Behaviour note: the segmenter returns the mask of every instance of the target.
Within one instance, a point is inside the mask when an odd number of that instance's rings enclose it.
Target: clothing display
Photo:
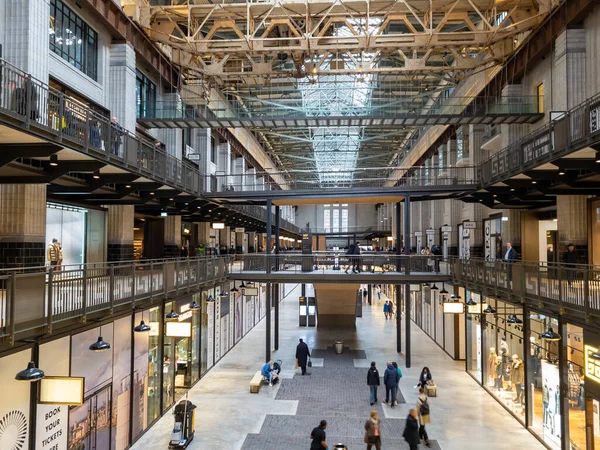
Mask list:
[[[494,347],[490,347],[490,354],[488,358],[488,362],[487,373],[490,380],[490,385],[493,385],[496,375],[497,355]]]

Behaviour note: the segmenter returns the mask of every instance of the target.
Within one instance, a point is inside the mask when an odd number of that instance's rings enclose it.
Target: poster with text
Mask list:
[[[31,359],[31,351],[27,350],[3,357],[0,361],[0,449],[21,450],[28,450],[29,429],[30,425],[29,408],[30,390],[32,386],[28,383],[20,382],[15,380],[15,374],[27,368],[27,364]]]
[[[242,294],[235,296],[234,319],[234,325],[235,329],[234,340],[236,344],[244,334],[245,320],[243,309],[243,303]]]
[[[220,351],[220,355],[219,359],[226,353],[229,347],[229,320],[231,315],[230,312],[230,297],[228,296],[220,299],[220,346],[219,344]]]
[[[214,364],[214,322],[215,306],[215,302],[208,302],[207,305],[208,325],[207,330],[207,370],[211,368]]]

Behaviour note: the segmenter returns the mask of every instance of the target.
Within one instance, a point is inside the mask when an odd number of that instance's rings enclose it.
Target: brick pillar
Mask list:
[[[175,258],[180,256],[181,240],[181,216],[167,216],[164,220],[164,258]]]
[[[46,246],[46,185],[42,184],[29,185],[24,183],[17,185],[0,185],[0,268],[17,268],[43,266],[46,260],[45,250]]]
[[[558,221],[557,225],[558,233],[558,254],[560,255],[565,251],[568,244],[573,243],[578,254],[579,263],[587,263],[588,259],[588,229],[587,196],[557,196],[557,215]]]
[[[109,94],[108,103],[111,111],[111,115],[117,118],[119,124],[127,130],[134,131],[136,126],[136,60],[134,48],[124,42],[119,44],[112,44],[110,48],[109,71]]]
[[[107,255],[108,261],[129,261],[133,260],[134,223],[134,205],[110,205],[105,207],[108,209],[107,220],[108,224],[107,229],[107,238],[108,248]]]

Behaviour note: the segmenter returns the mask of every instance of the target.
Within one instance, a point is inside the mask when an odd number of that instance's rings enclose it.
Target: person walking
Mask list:
[[[419,427],[417,417],[417,412],[415,409],[411,409],[407,417],[404,431],[403,432],[403,436],[405,440],[408,444],[410,450],[417,450],[420,442],[419,433]]]
[[[563,256],[564,263],[565,263],[568,286],[571,287],[574,278],[577,261],[577,255],[575,251],[575,247],[573,243],[569,243],[566,251]]]
[[[326,435],[325,430],[327,426],[327,422],[325,420],[321,420],[319,426],[314,428],[311,433],[310,437],[312,441],[310,448],[310,450],[317,450],[328,449],[328,446],[326,442]]]
[[[367,450],[371,450],[374,445],[376,450],[381,450],[380,422],[378,417],[378,413],[375,409],[370,412],[370,418],[366,421],[364,426],[365,430],[365,434],[364,441],[367,445]]]
[[[346,266],[345,273],[348,274],[348,270],[352,267],[354,273],[354,258],[355,244],[350,244],[346,253],[346,255],[348,258],[348,265]]]
[[[300,337],[296,350],[296,358],[298,362],[298,366],[301,368],[301,372],[303,376],[306,374],[306,369],[308,361],[310,357],[310,352],[307,344]]]
[[[383,403],[390,404],[391,408],[395,407],[397,388],[399,381],[399,377],[398,372],[394,366],[388,360],[387,367],[384,373],[384,384],[386,388],[386,399]],[[391,398],[389,397],[391,393]]]
[[[396,387],[396,398],[398,397],[399,387],[399,382],[403,375],[401,370],[396,362],[392,362],[392,364],[398,373],[399,378],[398,379],[398,383]],[[395,405],[396,407],[398,403],[396,399]]]
[[[53,238],[51,243],[48,245],[47,250],[47,261],[50,266],[55,267],[58,265],[59,253],[59,251],[57,243],[58,242],[56,238]]]
[[[378,300],[381,300],[381,286],[379,285],[377,285],[376,290],[378,298]]]
[[[431,447],[425,427],[425,425],[430,423],[430,405],[427,397],[423,388],[419,388],[419,395],[417,399],[417,408],[419,420],[419,438],[422,439],[427,447]]]
[[[510,242],[507,242],[506,247],[507,249],[503,258],[506,264],[507,278],[511,289],[512,287],[512,269],[511,264],[517,260],[517,254]]]
[[[62,270],[63,258],[63,252],[62,245],[61,243],[57,241],[56,244],[56,246],[58,254],[58,259],[56,267],[56,270]]]
[[[359,242],[356,242],[353,251],[353,261],[352,272],[355,273],[359,273],[362,271],[361,267],[362,265],[360,259],[360,257],[361,251]]]
[[[370,389],[370,406],[374,405],[378,400],[377,395],[377,390],[380,383],[380,376],[378,371],[376,367],[376,363],[373,361],[368,371],[367,376],[367,383]]]
[[[386,301],[383,307],[383,311],[384,313],[385,319],[388,319],[389,315],[390,307],[389,301]]]

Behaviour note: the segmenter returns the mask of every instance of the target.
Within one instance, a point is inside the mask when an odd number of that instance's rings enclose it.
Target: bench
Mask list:
[[[260,370],[256,372],[254,376],[250,382],[250,393],[258,393],[264,381],[264,377],[262,375]]]
[[[428,382],[425,386],[425,394],[429,397],[436,397],[437,395],[437,387],[434,381],[428,381]]]

